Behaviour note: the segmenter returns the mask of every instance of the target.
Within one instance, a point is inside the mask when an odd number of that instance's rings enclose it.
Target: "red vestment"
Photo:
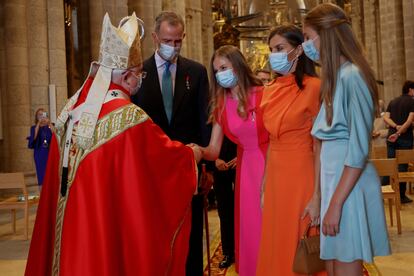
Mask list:
[[[123,99],[115,99],[103,104],[94,136],[94,145],[90,151],[76,149],[76,143],[71,149],[71,157],[68,190],[64,198],[60,193],[60,165],[62,153],[62,140],[58,132],[53,138],[29,254],[25,275],[137,275],[142,276],[185,275],[185,267],[191,223],[191,201],[196,185],[196,168],[192,150],[180,143],[171,141],[138,107]],[[87,81],[82,92],[88,92],[91,82]],[[77,105],[85,99],[87,93],[81,93]]]

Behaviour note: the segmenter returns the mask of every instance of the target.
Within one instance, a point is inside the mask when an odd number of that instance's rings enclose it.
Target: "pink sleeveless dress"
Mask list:
[[[240,276],[248,276],[255,275],[259,248],[262,217],[260,205],[260,191],[264,173],[266,152],[268,145],[268,134],[264,127],[262,114],[259,107],[263,93],[263,87],[254,87],[250,89],[248,119],[243,119],[238,115],[237,110],[238,101],[232,98],[228,94],[225,99],[224,108],[221,114],[218,121],[222,128],[225,135],[237,145],[237,167],[235,191],[235,236],[236,270],[238,270]]]

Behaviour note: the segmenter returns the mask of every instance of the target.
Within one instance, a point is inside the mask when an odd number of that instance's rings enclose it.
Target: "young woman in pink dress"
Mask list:
[[[239,49],[233,46],[226,45],[219,48],[214,54],[211,61],[211,88],[212,92],[210,120],[213,124],[212,136],[208,147],[202,149],[204,160],[214,160],[218,158],[224,134],[237,145],[237,167],[235,191],[235,238],[236,268],[241,276],[248,276],[255,275],[261,228],[260,190],[264,172],[265,158],[268,145],[268,135],[263,125],[262,114],[259,109],[262,97],[263,87],[260,80],[256,78]]]

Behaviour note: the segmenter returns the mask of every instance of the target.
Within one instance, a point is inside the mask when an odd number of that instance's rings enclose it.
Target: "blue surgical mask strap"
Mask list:
[[[297,62],[299,57],[297,54],[296,56],[291,62],[291,66],[289,68],[288,72],[289,74],[291,70],[295,64],[295,62]],[[287,55],[288,60],[290,58],[288,57],[291,52],[296,49],[298,48],[296,47],[297,48],[293,48]]]

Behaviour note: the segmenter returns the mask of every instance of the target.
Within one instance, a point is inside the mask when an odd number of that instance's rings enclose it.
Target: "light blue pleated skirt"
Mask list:
[[[367,163],[358,181],[344,203],[341,216],[339,233],[335,237],[325,236],[321,233],[321,259],[330,260],[335,259],[344,262],[351,262],[357,260],[363,260],[369,263],[373,262],[373,256],[384,256],[390,254],[390,249],[386,225],[380,181],[376,171],[371,163]],[[330,141],[323,141],[321,151],[321,220],[322,222],[330,202],[332,196],[338,183],[344,168],[344,162],[348,146],[348,140],[334,140]]]

